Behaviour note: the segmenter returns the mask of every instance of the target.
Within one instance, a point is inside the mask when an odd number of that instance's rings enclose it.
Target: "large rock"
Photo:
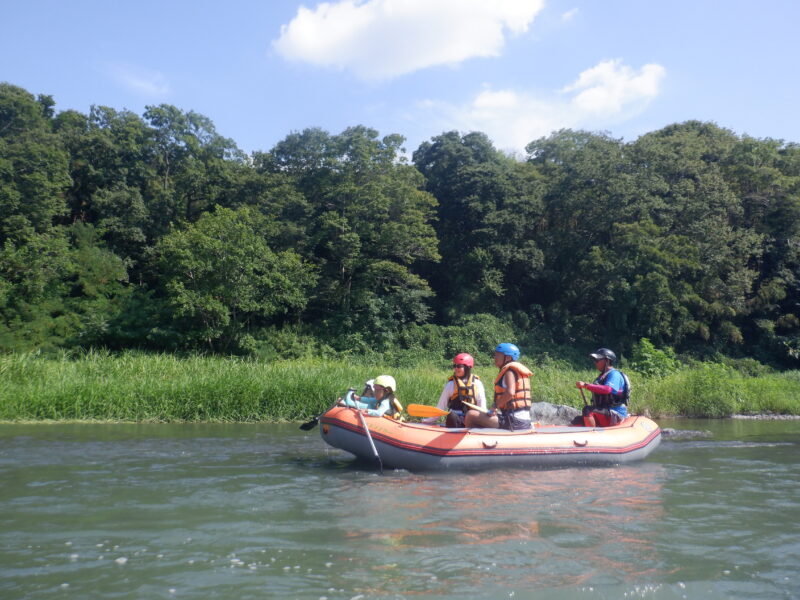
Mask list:
[[[531,417],[534,422],[538,422],[542,425],[569,425],[575,417],[581,414],[581,411],[569,406],[561,405],[556,405],[545,402],[532,403],[531,412]]]

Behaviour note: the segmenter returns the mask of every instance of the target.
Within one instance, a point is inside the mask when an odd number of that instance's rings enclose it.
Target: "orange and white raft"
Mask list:
[[[453,429],[434,425],[400,422],[387,417],[364,417],[363,422],[356,410],[336,405],[320,417],[321,438],[328,444],[370,461],[376,457],[368,437],[370,435],[384,467],[417,471],[444,470],[473,470],[511,467],[544,468],[585,465],[590,466],[621,464],[644,459],[660,444],[661,430],[655,422],[643,416],[630,416],[614,427],[538,426],[528,430],[512,431],[491,428]]]

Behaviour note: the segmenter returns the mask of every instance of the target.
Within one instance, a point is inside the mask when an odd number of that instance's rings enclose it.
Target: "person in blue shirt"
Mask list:
[[[377,417],[385,415],[400,420],[403,408],[395,394],[397,385],[395,379],[389,375],[382,375],[366,382],[364,392],[360,397],[350,390],[344,399],[339,399],[340,404],[364,411],[367,415]]]
[[[614,352],[606,348],[601,348],[590,354],[600,375],[591,384],[581,381],[576,382],[576,387],[589,390],[592,394],[592,405],[584,407],[582,416],[575,419],[574,424],[590,427],[604,427],[616,425],[628,416],[627,406],[628,386],[624,376],[620,371],[613,367],[616,357]]]
[[[362,410],[366,410],[375,409],[377,405],[374,395],[374,391],[373,387],[374,383],[374,379],[371,379],[365,382],[365,385],[361,395],[356,394],[353,388],[350,389],[344,398],[339,398],[339,403],[343,405]]]

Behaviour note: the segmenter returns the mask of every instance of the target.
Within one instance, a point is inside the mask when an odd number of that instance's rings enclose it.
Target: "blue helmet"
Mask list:
[[[515,361],[519,359],[520,355],[520,351],[518,347],[514,344],[510,343],[500,343],[495,349],[495,351],[504,355],[509,356]]]

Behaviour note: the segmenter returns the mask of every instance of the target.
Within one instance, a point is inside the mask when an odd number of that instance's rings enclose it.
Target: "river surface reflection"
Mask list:
[[[379,472],[322,443],[316,431],[305,433],[290,425],[0,425],[0,596],[4,598],[565,598],[798,598],[800,553],[800,465],[797,459],[800,422],[679,422],[666,426],[712,430],[713,437],[699,441],[665,442],[646,461],[622,467],[416,475],[403,471]]]

